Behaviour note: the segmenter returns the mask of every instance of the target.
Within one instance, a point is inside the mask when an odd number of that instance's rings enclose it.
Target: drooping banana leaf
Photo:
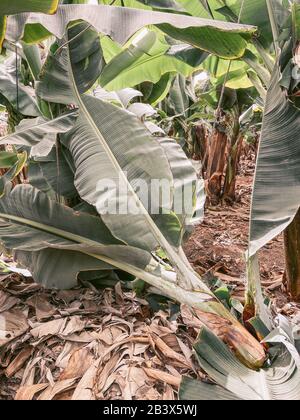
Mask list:
[[[286,90],[280,86],[281,73],[278,66],[274,73],[272,81],[267,97],[261,139],[258,156],[257,166],[254,185],[251,218],[250,241],[250,256],[254,255],[258,250],[283,231],[293,220],[300,206],[300,147],[298,136],[300,120],[300,111],[288,98]]]
[[[220,20],[227,20],[231,22],[237,22],[240,16],[240,22],[253,25],[259,27],[259,40],[264,47],[269,47],[273,40],[272,36],[272,32],[266,0],[253,0],[249,1],[235,0],[176,0],[176,6],[165,1],[165,11],[172,12],[178,8],[177,13],[187,13],[195,17]],[[288,17],[288,6],[281,0],[272,0],[272,5],[278,26],[281,27],[285,24]],[[142,0],[138,0],[143,4],[151,6],[155,10],[159,10],[161,2]],[[124,6],[130,6],[125,3]]]
[[[14,108],[19,110],[20,113],[26,116],[35,117],[39,116],[40,112],[36,101],[34,97],[34,92],[32,88],[28,86],[24,86],[20,81],[17,88],[16,78],[16,74],[15,70],[11,68],[11,64],[3,63],[5,64],[0,65],[0,93],[3,97],[3,100],[0,99],[1,104],[6,105],[5,100],[7,100]]]
[[[85,260],[85,255],[95,258],[93,269],[109,269],[116,267],[133,275],[151,283],[155,287],[161,286],[165,293],[170,295],[176,300],[180,299],[185,301],[193,298],[193,292],[180,293],[171,272],[165,272],[153,258],[151,254],[140,249],[126,246],[114,238],[98,216],[97,217],[75,211],[52,200],[45,194],[29,185],[21,185],[16,187],[0,199],[0,233],[1,241],[5,248],[14,250],[23,262],[30,262],[31,269],[33,262],[39,262],[35,272],[41,275],[35,279],[43,284],[43,269],[47,271],[48,263],[52,272],[52,279],[46,282],[48,287],[63,288],[68,288],[76,285],[76,277],[71,280],[70,273],[75,273],[75,266],[77,272],[89,270],[91,265],[91,259]],[[68,283],[64,283],[60,271],[55,271],[55,261],[46,260],[45,255],[50,256],[49,250],[59,250],[63,255],[66,251],[67,262],[70,257],[70,252],[81,253],[80,257],[72,265],[67,277]],[[202,307],[202,303],[194,297],[195,305]],[[53,251],[52,256],[56,258],[57,254]],[[78,262],[82,261],[82,269]],[[47,252],[47,254],[35,254]],[[22,255],[25,251],[27,255]],[[99,263],[103,263],[102,268]],[[48,279],[48,274],[44,277]]]
[[[213,0],[210,4],[216,19],[220,19],[220,15],[225,16],[230,21],[237,22],[240,14],[240,22],[257,26],[259,29],[259,41],[266,49],[270,46],[273,40],[272,31],[268,10],[267,3],[265,0],[257,0],[245,1],[242,9],[242,1],[230,0]],[[278,25],[283,25],[288,17],[288,7],[285,7],[282,0],[272,0],[272,4],[278,21]]]
[[[182,0],[175,0],[171,2],[167,1],[155,0],[136,0],[140,3],[145,7],[147,5],[151,6],[153,10],[162,10],[162,4],[164,12],[173,13],[175,10],[177,14],[178,13],[188,14],[192,16],[195,16],[203,18],[212,18],[207,8],[207,0],[188,0],[190,1]],[[129,7],[137,7],[130,5],[130,0],[125,0],[124,6]],[[122,2],[119,0],[120,4]]]
[[[124,246],[112,236],[99,217],[92,216],[74,211],[52,200],[45,194],[28,185],[21,185],[0,199],[0,212],[2,221],[0,227],[1,240],[7,249],[13,249],[20,256],[21,262],[32,261],[28,266],[35,274],[35,279],[48,287],[52,287],[64,289],[75,286],[77,282],[77,274],[81,271],[105,269],[111,269],[111,265],[106,262],[85,254],[102,252],[113,260],[114,250],[119,264],[123,268],[122,259],[128,263],[134,262],[136,267],[146,268],[151,260],[151,255],[141,251],[128,247],[123,251]],[[61,267],[65,263],[66,277],[62,276]],[[61,255],[57,266],[56,262],[58,253],[54,251],[59,250]],[[26,256],[21,254],[26,251]],[[127,260],[124,258],[127,252]],[[73,258],[73,264],[69,263]],[[34,268],[33,263],[37,264]]]
[[[76,167],[75,180],[76,187],[83,199],[96,207],[101,212],[109,199],[113,202],[116,191],[112,188],[111,197],[107,197],[106,192],[101,190],[100,183],[104,186],[106,180],[114,181],[118,186],[120,181],[124,182],[123,188],[129,186],[129,200],[138,198],[133,190],[139,186],[134,184],[142,180],[149,188],[152,178],[166,181],[172,184],[173,180],[172,175],[168,161],[157,140],[148,136],[142,125],[135,116],[128,112],[96,98],[85,95],[80,95],[81,83],[75,84],[80,70],[77,65],[72,67],[73,41],[58,55],[50,56],[45,66],[42,81],[38,86],[38,93],[44,100],[70,103],[76,103],[79,107],[79,117],[75,126],[65,137],[64,142],[71,152]],[[151,221],[143,206],[141,210],[142,214],[135,216],[133,224],[129,227],[133,215],[102,215],[114,235],[129,244],[153,251],[159,244],[157,236],[158,232],[154,235],[148,225]],[[86,75],[87,79],[98,71],[92,66],[90,72]],[[158,209],[169,203],[150,203]],[[128,184],[128,180],[123,178],[125,172],[133,185]],[[178,236],[183,228],[178,224]],[[189,168],[190,163],[186,159],[186,167]],[[141,204],[139,200],[137,204],[139,209]],[[145,226],[145,215],[148,222]],[[80,32],[80,25],[76,28]],[[127,231],[123,226],[128,226]],[[148,196],[143,199],[148,200]],[[156,230],[154,224],[152,228]]]
[[[28,45],[23,42],[22,45],[22,50],[26,59],[28,65],[30,69],[33,79],[36,80],[38,79],[42,66],[42,62],[41,53],[39,47],[36,45]]]
[[[76,120],[77,116],[76,112],[68,113],[52,120],[47,120],[43,117],[39,117],[35,119],[31,119],[23,120],[16,128],[16,132],[10,135],[0,138],[0,145],[4,145],[8,144],[13,145],[22,145],[31,147],[31,156],[37,157],[46,156],[49,154],[55,143],[58,133],[65,133],[72,128]]]
[[[265,341],[273,345],[272,351],[273,357],[271,367],[267,367],[257,372],[251,370],[247,368],[238,361],[223,342],[205,328],[201,332],[198,341],[195,346],[195,350],[200,364],[211,379],[215,381],[218,385],[210,385],[187,378],[183,378],[181,385],[179,394],[181,400],[300,400],[300,357],[295,347],[295,343],[291,339],[282,329],[275,330]]]
[[[108,274],[113,272],[111,266],[101,261],[87,255],[74,251],[65,251],[54,249],[45,249],[45,250],[33,252],[25,251],[15,251],[15,259],[23,266],[28,268],[34,278],[44,287],[50,289],[70,289],[77,286],[80,273],[85,272],[99,272],[99,270]]]
[[[79,196],[74,184],[75,169],[73,160],[68,149],[66,149],[61,143],[58,148],[52,149],[51,153],[44,158],[35,159],[40,168],[41,174],[45,180],[47,185],[59,196],[65,197],[66,199],[71,200],[75,199]]]
[[[159,82],[166,73],[180,73],[186,77],[190,76],[207,57],[207,53],[186,45],[182,45],[170,47],[162,36],[158,37],[154,32],[149,32],[136,44],[132,44],[124,49],[109,62],[104,68],[99,81],[102,87],[108,90],[120,90],[127,87],[134,87],[145,81],[155,83]],[[108,47],[111,47],[111,40]],[[101,43],[103,47],[104,39]]]
[[[28,0],[24,1],[16,0],[1,0],[1,14],[12,15],[25,12],[32,12],[52,14],[55,13],[60,0]]]
[[[25,23],[39,23],[61,40],[64,34],[66,25],[71,21],[81,19],[86,21],[96,28],[99,32],[110,36],[116,41],[123,44],[140,29],[148,25],[155,25],[164,32],[174,38],[192,45],[205,51],[211,52],[225,58],[237,58],[243,55],[248,42],[255,33],[255,28],[251,26],[232,24],[225,22],[210,21],[187,16],[141,10],[123,8],[111,6],[97,6],[87,5],[83,7],[72,5],[68,6],[60,6],[55,15],[51,16],[39,14],[22,14],[8,17],[7,40],[15,41],[22,38]]]

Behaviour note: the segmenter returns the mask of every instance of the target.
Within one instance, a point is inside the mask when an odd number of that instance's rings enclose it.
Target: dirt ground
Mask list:
[[[235,287],[234,295],[243,302],[245,286],[245,260],[244,256],[247,248],[252,187],[255,167],[255,158],[254,153],[242,158],[237,184],[237,202],[231,206],[222,206],[214,208],[206,207],[205,220],[196,230],[185,247],[186,254],[196,270],[201,275],[208,273],[215,275],[228,284]],[[284,283],[284,262],[283,239],[282,234],[265,247],[260,253],[260,262],[262,283],[266,293],[271,298],[278,311],[285,315],[292,316],[299,315],[300,305],[293,302],[289,299]]]

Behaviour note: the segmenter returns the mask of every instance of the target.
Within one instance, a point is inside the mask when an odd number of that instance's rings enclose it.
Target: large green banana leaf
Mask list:
[[[67,202],[75,204],[73,208],[93,215],[98,215],[95,209],[85,203],[79,202],[78,207],[76,204],[79,198],[78,193],[74,185],[74,176],[75,170],[73,160],[68,149],[66,149],[60,142],[58,147],[54,147],[47,156],[37,157],[29,160],[28,173],[29,181],[31,185],[44,192],[54,199],[58,197],[62,197],[67,200]]]
[[[79,196],[74,185],[74,163],[69,151],[61,144],[59,148],[53,148],[51,152],[45,157],[35,158],[34,162],[30,161],[29,173],[33,178],[30,183],[45,192],[50,191],[54,192],[59,196],[61,196],[71,200],[75,199]],[[42,179],[42,185],[40,183]]]
[[[58,133],[64,133],[70,130],[73,126],[77,117],[77,112],[71,112],[73,113],[66,114],[52,120],[47,120],[43,117],[39,117],[35,119],[31,119],[23,120],[16,129],[16,133],[0,138],[0,145],[4,145],[8,144],[13,145],[23,145],[31,147],[31,155],[35,157],[47,156],[55,144]]]
[[[84,255],[102,253],[113,258],[114,251],[118,260],[117,264],[121,265],[122,259],[128,263],[134,263],[137,268],[145,269],[151,261],[151,255],[141,251],[128,247],[124,250],[124,245],[113,237],[99,217],[92,216],[74,211],[50,199],[47,195],[28,185],[23,185],[17,187],[0,199],[1,228],[0,226],[2,244],[8,249],[13,249],[22,262],[32,260],[29,266],[35,274],[35,279],[48,287],[63,288],[69,288],[77,285],[77,274],[81,271],[109,269],[113,267],[104,261]],[[54,250],[60,250],[61,254],[58,265],[55,265],[58,253]],[[66,274],[64,278],[60,268],[65,264]],[[26,256],[21,254],[26,251]],[[124,259],[127,252],[128,258]],[[73,257],[73,263],[69,264]]]
[[[193,16],[203,18],[221,20],[227,20],[231,22],[237,22],[240,17],[240,23],[253,25],[259,27],[259,40],[264,47],[269,47],[273,40],[272,33],[267,4],[266,0],[253,0],[249,1],[237,0],[209,0],[209,2],[205,0],[177,0],[169,5],[165,3],[165,11],[172,12],[177,9],[177,13],[185,12]],[[288,17],[288,10],[287,3],[282,0],[271,0],[271,2],[278,26],[280,27],[285,24]],[[142,4],[151,6],[155,10],[160,10],[160,2],[144,0],[138,0]],[[131,6],[125,1],[125,6],[130,7],[137,7]]]
[[[273,346],[271,351],[273,355],[272,365],[256,372],[247,368],[236,359],[224,343],[207,330],[203,329],[195,346],[195,350],[201,367],[205,370],[209,377],[215,381],[218,385],[214,385],[196,381],[189,378],[183,378],[180,389],[180,400],[300,400],[300,357],[295,347],[294,341],[283,329],[279,328],[264,340]]]
[[[232,24],[225,22],[212,21],[180,15],[156,12],[145,10],[128,9],[111,6],[97,6],[87,5],[83,7],[72,5],[68,6],[60,6],[55,15],[51,16],[39,14],[24,14],[8,17],[7,39],[15,41],[22,37],[25,23],[37,23],[42,25],[57,37],[62,38],[64,34],[66,25],[71,21],[79,19],[85,20],[92,25],[100,32],[110,36],[116,41],[123,44],[140,29],[148,25],[155,25],[172,37],[206,51],[214,53],[225,58],[237,58],[243,55],[248,42],[255,33],[255,28],[251,26]]]
[[[300,111],[289,99],[285,88],[280,86],[281,74],[280,70],[277,66],[267,97],[257,164],[254,186],[251,217],[250,242],[250,256],[253,255],[271,240],[283,231],[292,221],[297,212],[300,205],[300,145],[298,136],[300,120]]]
[[[149,186],[152,178],[173,182],[170,166],[166,157],[157,140],[148,136],[142,125],[135,116],[113,105],[93,97],[80,94],[81,85],[80,80],[75,85],[79,71],[78,65],[72,66],[73,41],[61,51],[59,57],[55,55],[51,56],[46,64],[41,82],[38,86],[38,93],[44,100],[78,104],[80,112],[75,126],[65,138],[64,142],[71,152],[74,159],[76,169],[75,178],[75,186],[84,200],[93,205],[101,212],[100,206],[107,204],[106,192],[97,191],[97,183],[107,179],[119,183],[119,176],[123,177],[124,172],[128,174],[129,179],[133,184],[129,191],[130,197],[137,198],[135,193],[132,197],[135,180],[139,179]],[[159,245],[156,235],[152,235],[143,215],[136,215],[133,224],[129,227],[133,215],[104,215],[103,217],[115,236],[132,245],[147,249],[153,250]],[[89,79],[88,75],[97,74],[97,69],[91,65],[90,71],[86,69],[85,80]],[[151,203],[158,208],[163,208],[166,203]],[[185,168],[191,168],[187,159]],[[179,236],[182,226],[177,226]],[[81,29],[79,24],[77,30]],[[82,79],[84,75],[80,72]],[[60,85],[55,81],[59,80]]]
[[[299,136],[300,112],[292,97],[290,99],[290,84],[295,89],[299,81],[298,68],[293,57],[294,53],[292,44],[288,42],[282,52],[280,59],[275,67],[271,84],[268,93],[266,103],[254,185],[251,215],[250,236],[250,256],[252,256],[267,243],[283,231],[293,220],[300,206],[300,176],[300,155]],[[297,7],[295,10],[293,23],[295,27],[293,33],[297,36],[298,23],[297,18]],[[295,76],[292,75],[295,70]]]
[[[146,32],[144,37],[137,43],[133,43],[128,47],[123,48],[116,46],[111,47],[113,42],[110,38],[106,37],[101,42],[104,53],[108,57],[112,50],[120,50],[113,58],[108,61],[103,71],[99,80],[101,86],[108,90],[112,90],[116,91],[129,87],[134,87],[145,81],[155,83],[159,82],[166,73],[179,73],[187,77],[191,75],[203,61],[207,57],[207,53],[195,48],[185,45],[180,45],[171,47],[165,40],[163,36],[159,36],[154,31]]]
[[[16,251],[14,255],[16,260],[23,266],[29,270],[33,278],[44,287],[48,289],[70,289],[77,286],[80,274],[88,272],[92,272],[97,273],[96,279],[104,275],[112,277],[114,273],[110,265],[87,255],[74,251],[69,251],[53,249],[49,249],[34,252],[24,251]]]
[[[7,100],[14,108],[19,110],[20,113],[26,116],[35,117],[39,116],[40,112],[34,95],[34,91],[30,86],[25,86],[21,83],[18,83],[18,88],[17,90],[16,75],[15,66],[9,60],[0,65],[0,104],[6,105]]]
[[[128,244],[152,251],[159,245],[167,246],[172,254],[179,258],[173,248],[182,236],[184,227],[175,214],[155,216],[158,225],[163,226],[164,236],[145,209],[135,190],[135,180],[141,179],[149,186],[152,178],[167,180],[172,186],[173,180],[172,168],[164,151],[158,140],[148,135],[141,122],[132,114],[115,106],[91,96],[83,94],[100,74],[101,67],[93,64],[101,62],[101,58],[95,58],[96,54],[101,57],[99,44],[95,51],[94,31],[87,28],[86,24],[78,24],[70,29],[68,33],[71,38],[80,34],[80,45],[86,45],[78,56],[77,42],[73,41],[51,53],[42,72],[41,81],[38,85],[38,93],[43,99],[67,104],[71,103],[79,105],[79,117],[73,129],[64,136],[64,143],[70,151],[75,165],[75,186],[83,199],[99,209],[106,192],[96,190],[99,181],[107,179],[116,180],[120,177],[128,187],[130,196],[142,210],[142,214],[136,216],[130,215],[103,215],[103,219],[116,238],[120,238]],[[26,123],[26,127],[18,129],[17,133],[11,136],[11,143],[21,143],[31,146],[46,137],[42,134],[50,127],[53,133],[65,131],[70,127],[70,115],[51,121],[47,121],[30,125]],[[189,182],[191,189],[195,188],[196,175],[188,160],[184,159],[180,148],[170,148],[171,159],[181,180],[177,185],[179,187]],[[177,236],[175,243],[170,244],[165,238]],[[185,214],[187,218],[192,217],[194,209],[190,208]],[[155,203],[158,209],[166,203]],[[5,138],[4,142],[9,142],[9,138]],[[125,173],[132,183],[128,182]],[[173,233],[168,235],[169,228]],[[66,39],[61,42],[64,45]]]
[[[192,304],[200,308],[211,307],[211,312],[215,310],[216,301],[211,300],[205,306],[203,302],[204,294],[181,290],[176,283],[172,272],[167,271],[154,260],[151,254],[143,250],[125,245],[113,237],[100,218],[75,211],[52,200],[45,194],[29,185],[22,185],[15,188],[0,199],[0,233],[2,245],[7,249],[12,249],[17,257],[28,267],[32,269],[36,276],[36,280],[48,287],[64,289],[77,285],[77,274],[82,271],[99,270],[110,270],[116,267],[146,281],[166,294],[176,300]],[[61,268],[65,263],[66,276],[62,277]],[[67,265],[71,259],[75,259],[68,270]],[[61,255],[57,266],[56,259],[59,251]],[[43,273],[49,269],[49,273]]]

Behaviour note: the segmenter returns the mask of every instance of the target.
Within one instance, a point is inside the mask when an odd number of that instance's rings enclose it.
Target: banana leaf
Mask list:
[[[16,128],[16,132],[10,135],[0,138],[0,145],[4,145],[8,144],[13,145],[23,145],[31,148],[31,156],[36,157],[47,156],[55,144],[58,133],[64,133],[70,130],[73,126],[76,120],[77,116],[76,112],[70,112],[72,113],[65,114],[53,120],[48,120],[43,117],[39,117],[35,119],[31,119],[23,120]]]
[[[162,36],[158,36],[155,32],[151,31],[146,33],[142,39],[136,43],[133,42],[130,46],[123,49],[109,61],[103,70],[99,80],[101,86],[108,90],[120,90],[127,87],[134,87],[145,81],[155,83],[159,82],[166,73],[179,73],[187,77],[193,73],[207,57],[207,53],[186,45],[181,45],[170,47]],[[103,39],[102,46],[105,54],[104,42],[107,46],[111,52],[111,40]]]
[[[181,400],[300,400],[300,356],[295,347],[295,343],[289,334],[281,328],[274,330],[264,341],[272,346],[271,352],[273,357],[270,367],[266,367],[257,372],[251,370],[247,368],[238,361],[223,342],[206,329],[204,327],[199,336],[198,341],[194,347],[201,366],[209,376],[217,385],[200,382],[184,377],[181,384],[179,394]]]
[[[275,69],[270,88],[268,92],[266,103],[254,185],[251,217],[250,242],[250,256],[252,256],[265,245],[283,231],[293,220],[300,206],[300,184],[299,180],[300,156],[300,147],[297,135],[300,122],[300,114],[299,110],[288,97],[286,90],[280,86],[281,74],[279,67]]]
[[[9,17],[7,31],[7,39],[14,42],[23,36],[25,24],[40,24],[57,37],[61,39],[64,35],[66,25],[71,21],[81,19],[86,21],[103,34],[109,35],[117,42],[123,44],[140,29],[148,25],[155,25],[168,35],[183,42],[190,44],[205,51],[213,53],[225,58],[232,59],[243,56],[248,42],[256,32],[255,28],[251,26],[232,24],[225,22],[210,21],[187,16],[142,10],[129,9],[111,6],[97,6],[87,5],[83,7],[75,5],[59,6],[56,14],[52,16],[40,14],[22,14]]]
[[[33,89],[29,86],[25,86],[19,82],[18,84],[18,88],[17,90],[16,76],[16,72],[15,68],[9,60],[0,66],[0,96],[2,95],[2,99],[0,98],[0,103],[6,106],[6,100],[12,105],[14,109],[18,109],[20,113],[25,116],[36,117],[40,115],[40,112],[35,98]]]
[[[28,0],[24,1],[16,0],[1,0],[1,13],[7,15],[12,15],[25,12],[31,12],[44,13],[53,14],[56,10],[60,0]]]

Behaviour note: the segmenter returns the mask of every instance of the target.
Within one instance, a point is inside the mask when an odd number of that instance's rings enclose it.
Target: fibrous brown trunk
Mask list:
[[[195,132],[194,134],[196,146],[195,147],[194,154],[193,158],[197,160],[199,159],[201,161],[202,167],[202,173],[204,177],[207,171],[208,160],[209,154],[209,134],[207,128],[202,124],[200,124],[195,127]]]
[[[288,286],[289,291],[295,300],[300,301],[300,210],[298,210],[295,218],[286,230],[284,234],[285,251],[286,267],[286,278]]]
[[[222,194],[222,183],[224,175],[227,158],[227,152],[228,140],[226,132],[220,128],[216,128],[212,136],[209,153],[207,171],[207,191],[210,202],[213,205],[217,205],[220,201]]]
[[[236,179],[238,170],[243,141],[243,136],[238,136],[237,140],[232,149],[228,161],[225,180],[223,196],[223,200],[232,203],[236,200]]]

